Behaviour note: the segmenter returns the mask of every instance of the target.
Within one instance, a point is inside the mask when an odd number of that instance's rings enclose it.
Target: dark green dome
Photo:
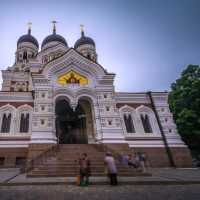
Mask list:
[[[94,40],[89,37],[86,37],[84,34],[84,32],[81,33],[81,38],[77,40],[74,46],[74,47],[76,50],[79,46],[87,44],[93,45],[95,48],[95,44]]]
[[[37,39],[31,35],[31,30],[28,30],[28,33],[26,35],[22,35],[18,40],[17,42],[17,46],[21,43],[25,42],[29,42],[33,44],[38,48],[39,48],[39,45]]]
[[[68,45],[64,37],[62,37],[62,36],[55,33],[52,34],[48,36],[43,40],[42,44],[41,48],[42,47],[48,43],[51,42],[59,42],[63,44],[67,47],[68,47]]]

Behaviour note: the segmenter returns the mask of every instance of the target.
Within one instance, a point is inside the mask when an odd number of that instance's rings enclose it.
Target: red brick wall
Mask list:
[[[16,157],[22,157],[26,158],[27,157],[28,149],[29,148],[0,148],[0,157],[1,157],[5,158],[4,163],[5,164],[0,167],[15,167]]]
[[[171,148],[171,153],[172,151],[173,157],[177,168],[178,167],[191,167],[192,165],[192,159],[190,151],[188,148],[183,148],[173,147],[175,148]]]
[[[0,157],[4,157],[5,159],[4,164],[5,165],[0,167],[15,167],[16,156],[17,157],[25,157],[29,159],[31,159],[39,155],[43,152],[55,145],[56,144],[32,144],[27,148],[0,148]],[[144,147],[142,148],[132,148],[133,153],[138,152],[144,152],[146,153],[150,168],[151,167],[168,167],[170,166],[168,157],[165,148],[150,148]],[[173,147],[175,148],[171,148],[171,152],[172,152],[176,167],[191,167],[192,165],[192,160],[190,152],[188,148],[184,147]]]
[[[28,158],[29,160],[34,158],[36,157],[50,148],[56,144],[30,144],[29,147],[28,154]]]

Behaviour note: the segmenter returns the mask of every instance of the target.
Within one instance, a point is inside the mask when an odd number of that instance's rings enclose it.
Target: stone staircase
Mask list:
[[[71,177],[76,176],[79,172],[79,168],[77,160],[82,153],[87,153],[89,158],[91,162],[91,168],[92,176],[105,176],[105,170],[104,163],[105,151],[111,151],[116,158],[118,157],[120,153],[129,154],[130,152],[128,145],[120,144],[115,145],[109,144],[111,145],[95,144],[61,144],[57,146],[56,150],[51,152],[48,156],[44,156],[38,163],[33,166],[32,170],[28,171],[27,176],[30,177]],[[117,158],[116,160],[118,171],[119,176],[135,176],[142,175],[142,173],[137,171],[133,168],[128,167],[121,164]]]

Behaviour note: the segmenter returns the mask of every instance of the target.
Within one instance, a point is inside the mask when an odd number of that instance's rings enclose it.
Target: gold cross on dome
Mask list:
[[[52,21],[53,27],[53,32],[56,32],[56,25],[58,22],[54,20]]]
[[[27,25],[28,25],[28,29],[31,29],[32,26],[32,22],[28,22]]]
[[[58,23],[57,21],[53,20],[52,23],[54,26]]]
[[[81,32],[84,32],[84,25],[82,24],[80,24]]]

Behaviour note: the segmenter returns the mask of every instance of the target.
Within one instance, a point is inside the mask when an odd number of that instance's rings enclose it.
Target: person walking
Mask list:
[[[118,185],[117,174],[117,169],[116,165],[115,160],[111,152],[107,152],[104,160],[105,165],[107,169],[108,176],[110,179],[110,185]]]
[[[146,165],[145,167],[146,161],[146,155],[144,153],[138,152],[138,156],[140,165],[142,169],[142,172],[146,172]]]
[[[80,158],[79,158],[80,174],[80,186],[87,186],[89,183],[89,177],[91,174],[90,164],[91,164],[87,154],[85,153],[84,152]]]
[[[122,154],[121,157],[121,163],[126,166],[128,166],[128,160],[129,158],[127,154]]]
[[[128,166],[130,166],[136,168],[137,168],[137,164],[136,163],[133,159],[131,154],[129,154],[128,157]]]

